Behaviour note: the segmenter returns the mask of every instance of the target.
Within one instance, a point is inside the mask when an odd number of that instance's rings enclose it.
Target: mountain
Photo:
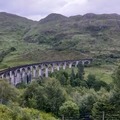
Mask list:
[[[39,22],[42,23],[52,22],[55,21],[53,22],[57,21],[60,22],[58,21],[63,21],[67,19],[67,17],[60,14],[52,13],[50,14],[45,18],[40,20]]]
[[[14,37],[17,36],[19,36],[22,40],[22,36],[29,30],[31,25],[35,23],[35,22],[26,18],[11,14],[3,12],[1,12],[0,15],[0,36],[1,34],[0,38],[1,37],[8,35],[9,36],[13,35]]]
[[[98,15],[90,13],[82,16],[81,15],[75,16],[73,16],[68,18],[57,14],[58,15],[52,14],[48,15],[47,17],[43,19],[33,28],[24,36],[24,40],[30,42],[34,42],[40,44],[47,44],[51,45],[54,49],[58,50],[71,49],[91,51],[92,50],[96,51],[97,50],[101,50],[101,46],[102,48],[102,50],[114,50],[119,49],[120,44],[119,40],[120,36],[120,15],[114,14],[106,14]]]
[[[2,57],[1,64],[8,65],[15,65],[42,61],[70,59],[75,59],[87,57],[101,58],[105,59],[104,58],[108,60],[112,58],[120,58],[120,15],[116,14],[102,14],[98,15],[96,14],[90,13],[83,15],[79,15],[68,17],[59,14],[53,13],[49,15],[45,18],[39,21],[33,21],[26,18],[11,14],[2,12],[1,14],[0,12],[0,53]],[[16,50],[11,52],[11,48]],[[10,52],[6,52],[6,51],[10,51]]]

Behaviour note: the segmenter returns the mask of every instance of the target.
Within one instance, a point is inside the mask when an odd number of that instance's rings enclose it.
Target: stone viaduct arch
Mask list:
[[[25,82],[26,84],[30,82],[31,82],[32,78],[36,78],[46,76],[44,77],[48,77],[49,75],[49,73],[53,73],[55,70],[59,71],[60,69],[61,68],[66,69],[66,67],[72,68],[73,66],[77,66],[80,61],[84,66],[86,64],[87,65],[91,64],[92,60],[93,59],[81,59],[79,60],[71,60],[59,61],[45,62],[32,64],[24,65],[19,66],[6,69],[2,71],[0,71],[0,78],[2,79],[6,79],[8,80],[10,84],[17,85],[18,83]]]

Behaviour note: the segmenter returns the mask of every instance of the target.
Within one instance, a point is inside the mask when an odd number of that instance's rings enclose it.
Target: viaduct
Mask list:
[[[71,68],[76,66],[80,63],[84,65],[88,65],[91,64],[92,60],[93,59],[81,59],[79,60],[73,60],[57,61],[46,62],[31,64],[18,66],[10,68],[0,71],[0,79],[6,79],[8,80],[10,84],[17,85],[19,83],[23,82],[27,84],[27,83],[32,82],[30,81],[34,78],[43,77],[48,77],[50,72],[51,73],[52,73],[57,70],[58,72],[61,68],[65,70],[67,67]]]

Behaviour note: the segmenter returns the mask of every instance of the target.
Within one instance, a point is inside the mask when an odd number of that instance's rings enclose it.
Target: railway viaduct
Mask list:
[[[25,82],[26,84],[30,82],[33,78],[44,77],[49,77],[49,73],[52,73],[57,70],[58,72],[61,68],[65,70],[67,67],[70,68],[75,67],[80,63],[84,65],[88,65],[91,64],[92,60],[93,59],[80,59],[78,60],[73,60],[57,61],[46,62],[31,64],[18,66],[10,68],[0,71],[0,78],[2,79],[6,79],[8,80],[10,84],[17,85],[18,83]]]

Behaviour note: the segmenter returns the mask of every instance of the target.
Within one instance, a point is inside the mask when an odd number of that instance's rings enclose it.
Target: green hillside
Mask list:
[[[3,68],[16,65],[44,61],[60,60],[86,58],[90,57],[97,58],[97,60],[101,59],[109,62],[119,61],[120,55],[120,15],[114,14],[104,14],[98,15],[90,13],[82,16],[80,15],[68,17],[58,14],[53,13],[49,15],[45,18],[39,21],[34,21],[15,15],[2,12],[0,14],[0,68]]]

